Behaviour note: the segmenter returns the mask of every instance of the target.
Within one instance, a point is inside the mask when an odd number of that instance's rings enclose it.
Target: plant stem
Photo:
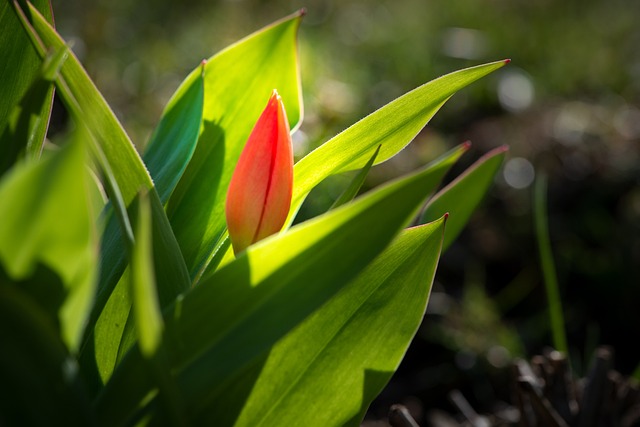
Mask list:
[[[534,215],[535,227],[539,251],[540,260],[547,296],[549,307],[550,323],[554,347],[565,354],[568,354],[568,349],[564,326],[564,320],[560,295],[555,266],[552,253],[549,235],[547,215],[547,178],[545,174],[540,174],[535,181],[534,190]]]

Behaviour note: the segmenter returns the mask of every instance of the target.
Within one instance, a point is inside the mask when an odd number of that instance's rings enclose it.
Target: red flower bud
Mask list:
[[[226,217],[229,234],[235,253],[240,253],[250,245],[280,231],[286,220],[291,204],[293,180],[293,151],[289,125],[281,98],[274,90],[265,108],[252,131],[237,164],[231,180],[226,199]]]

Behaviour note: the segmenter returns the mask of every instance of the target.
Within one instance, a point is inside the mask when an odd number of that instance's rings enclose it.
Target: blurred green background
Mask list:
[[[489,377],[516,356],[532,356],[551,344],[531,212],[531,186],[537,172],[544,170],[549,176],[549,220],[575,373],[584,374],[594,347],[602,343],[615,347],[617,368],[629,376],[640,360],[635,344],[640,326],[640,53],[640,2],[624,0],[498,0],[402,1],[259,0],[191,1],[189,5],[167,0],[144,2],[129,0],[53,1],[57,28],[72,46],[138,146],[143,147],[165,104],[182,79],[202,60],[238,39],[304,6],[307,11],[300,32],[300,53],[305,111],[304,123],[295,137],[297,157],[387,102],[421,84],[449,71],[511,57],[512,64],[455,95],[411,145],[394,159],[372,170],[369,187],[422,165],[453,146],[470,139],[474,147],[453,173],[458,173],[491,148],[507,143],[511,151],[492,191],[456,244],[443,256],[425,322],[396,377],[382,395],[378,407],[416,395],[425,407],[439,405],[438,396],[455,387],[465,390],[469,399],[481,407],[499,394]],[[337,177],[315,191],[301,213],[306,218],[327,208],[347,178]],[[64,112],[57,106],[53,126],[64,123]]]

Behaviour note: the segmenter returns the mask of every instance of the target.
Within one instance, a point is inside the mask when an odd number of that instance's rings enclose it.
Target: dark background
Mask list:
[[[549,177],[548,220],[561,291],[573,371],[578,377],[586,373],[594,347],[604,344],[614,347],[617,367],[625,376],[633,373],[640,360],[636,345],[640,323],[640,26],[640,2],[621,0],[361,1],[260,1],[256,0],[190,1],[188,7],[174,1],[103,0],[90,2],[70,0],[54,2],[57,28],[75,50],[138,146],[143,147],[165,104],[182,79],[202,59],[267,24],[304,6],[308,10],[299,34],[305,113],[304,123],[295,138],[298,157],[390,100],[444,73],[490,61],[512,58],[510,65],[454,95],[411,146],[394,159],[372,170],[368,187],[415,168],[467,139],[474,145],[451,176],[457,174],[488,150],[506,143],[511,150],[491,192],[456,243],[443,255],[425,321],[396,376],[372,408],[372,416],[383,416],[390,402],[419,402],[424,411],[436,407],[452,410],[444,397],[449,390],[459,388],[478,410],[491,410],[496,398],[506,398],[502,384],[505,368],[513,357],[530,357],[551,344],[546,297],[541,276],[532,219],[532,181],[544,171]],[[327,208],[347,178],[337,177],[313,192],[301,215],[310,216]]]

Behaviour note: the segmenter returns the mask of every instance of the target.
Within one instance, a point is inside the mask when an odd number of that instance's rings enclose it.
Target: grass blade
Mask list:
[[[559,288],[549,235],[547,215],[547,179],[545,174],[539,174],[534,185],[534,216],[536,236],[538,244],[540,261],[546,290],[549,309],[550,323],[554,348],[568,355],[568,349],[561,298]]]

